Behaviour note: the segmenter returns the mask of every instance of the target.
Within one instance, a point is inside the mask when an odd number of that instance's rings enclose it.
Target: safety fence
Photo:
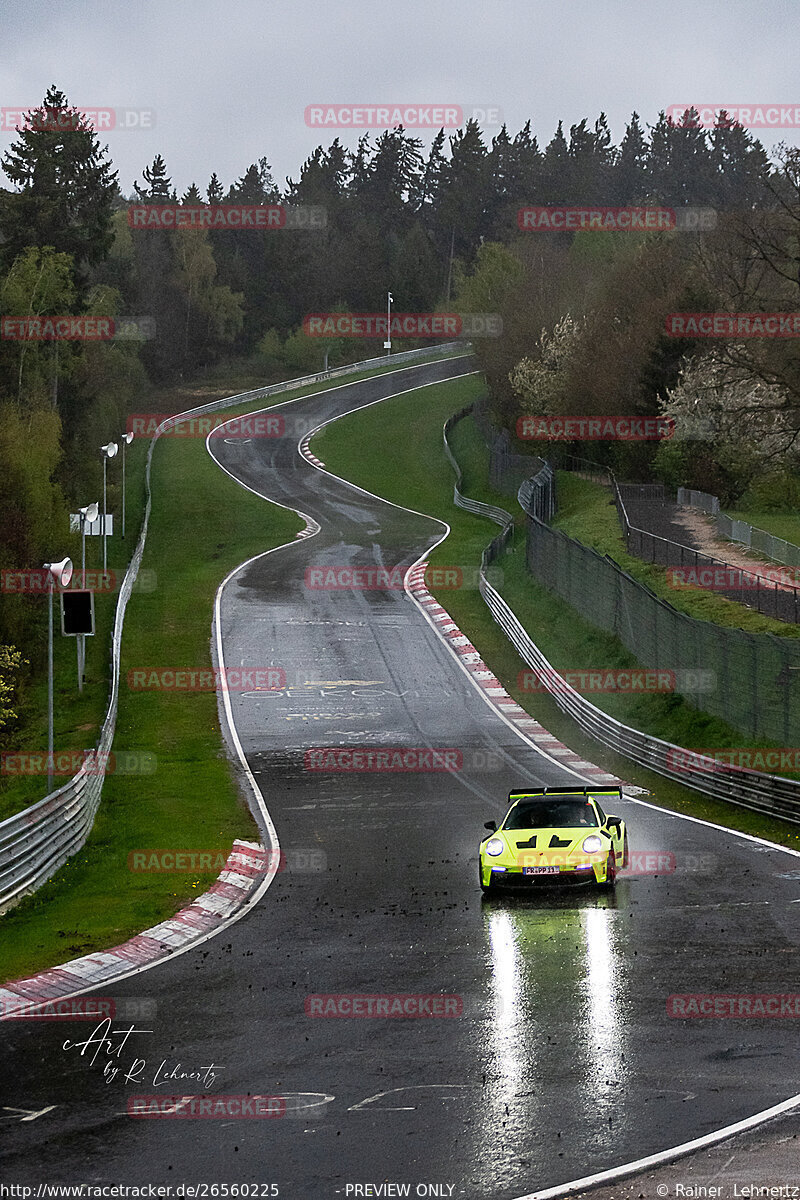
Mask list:
[[[719,499],[715,496],[701,492],[678,489],[678,503],[690,507],[698,508],[705,512],[714,515],[717,532],[723,537],[757,551],[776,562],[791,566],[800,566],[800,546],[772,534],[745,521],[733,518],[720,510]]]
[[[648,563],[676,569],[671,579],[677,588],[684,584],[705,587],[727,599],[733,600],[777,620],[792,624],[800,624],[800,588],[787,579],[767,576],[762,570],[733,564],[636,525],[630,518],[630,509],[637,504],[640,517],[644,507],[654,521],[658,519],[660,510],[673,502],[662,484],[646,485],[617,482],[613,470],[575,455],[562,455],[558,465],[564,469],[609,486],[613,492],[619,520],[628,552]],[[679,488],[677,504],[689,506],[685,496],[701,499],[703,511],[713,511],[705,504],[718,498]],[[717,510],[717,524],[722,516]]]
[[[716,515],[720,510],[720,502],[716,496],[700,491],[680,487],[677,492],[677,503],[683,506],[697,508],[711,515]]]
[[[792,684],[792,672],[800,670],[800,641],[750,634],[713,625],[681,614],[625,573],[617,564],[550,527],[528,506],[536,488],[547,489],[551,470],[546,465],[518,496],[528,515],[528,567],[541,584],[559,595],[595,625],[615,634],[638,660],[654,667],[701,669],[705,679],[711,663],[717,678],[713,693],[703,692],[704,705],[711,699],[720,708],[719,715],[753,736],[789,745],[791,731],[800,727],[800,698]],[[531,669],[536,671],[558,707],[601,744],[646,768],[710,796],[800,824],[800,782],[751,769],[721,770],[713,759],[627,726],[593,704],[563,680],[557,688],[550,686],[559,674],[537,647],[501,595],[486,578],[485,566],[502,552],[502,533],[484,552],[479,579],[479,589],[493,617]]]
[[[500,493],[511,497],[516,495],[520,485],[539,469],[542,460],[536,456],[514,452],[511,448],[511,435],[507,429],[501,429],[494,425],[490,418],[485,398],[473,405],[473,415],[474,421],[489,451],[489,482],[492,488]]]
[[[387,365],[387,357],[376,358],[267,386],[189,409],[163,422],[155,432],[148,451],[145,474],[146,506],[138,542],[121,585],[116,607],[111,645],[110,685],[109,702],[96,748],[87,753],[82,767],[66,784],[26,809],[0,822],[0,913],[17,903],[22,897],[35,891],[83,846],[91,830],[101,798],[105,769],[114,736],[118,702],[121,640],[126,607],[136,580],[144,551],[152,503],[150,480],[152,457],[157,440],[170,425],[181,419],[275,395],[343,376],[360,373]],[[443,352],[465,349],[462,343],[447,343],[392,355],[389,364],[435,357]]]

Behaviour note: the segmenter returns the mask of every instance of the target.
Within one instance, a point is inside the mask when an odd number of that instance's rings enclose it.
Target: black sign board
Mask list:
[[[61,592],[62,610],[62,633],[67,636],[86,635],[94,635],[94,599],[93,592],[86,590],[75,590]]]

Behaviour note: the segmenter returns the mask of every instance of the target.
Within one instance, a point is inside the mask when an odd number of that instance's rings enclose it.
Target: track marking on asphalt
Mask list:
[[[0,1120],[18,1120],[21,1122],[31,1122],[51,1111],[55,1109],[58,1105],[50,1105],[40,1110],[26,1110],[22,1108],[16,1108],[12,1106],[3,1106],[2,1111],[14,1114],[26,1114],[21,1117],[14,1115],[7,1117],[0,1117]]]
[[[758,1125],[782,1113],[800,1106],[800,1093],[770,1109],[764,1110],[740,1122],[723,1128],[701,1138],[660,1152],[647,1158],[624,1164],[593,1176],[565,1183],[553,1188],[520,1196],[515,1200],[559,1200],[564,1196],[600,1183],[609,1182],[634,1174],[650,1166],[659,1165]],[[633,789],[629,788],[624,794],[629,803],[641,805],[661,814],[693,822],[752,843],[800,857],[800,851],[696,817],[666,809],[631,795]],[[408,585],[408,579],[414,569],[449,536],[450,527],[447,522],[380,497],[311,463],[322,473],[348,485],[360,493],[416,515],[425,515],[445,528],[443,535],[419,557],[406,574],[405,590],[433,630],[439,634],[436,623],[421,604],[415,600]],[[538,746],[502,713],[498,711],[455,651],[451,650],[458,664],[475,689],[492,711],[532,749],[555,762],[545,750]],[[334,421],[351,414],[346,413],[322,423],[309,434],[309,438]],[[563,764],[556,765],[585,782],[580,774]]]
[[[165,945],[161,946],[162,953],[159,957],[108,977],[104,983],[118,982],[169,962],[187,952],[195,949],[228,928],[247,913],[257,904],[277,873],[279,854],[271,854],[270,865],[261,882],[237,911],[223,918],[218,925],[185,945],[164,953]],[[206,440],[206,449],[213,462],[240,486],[267,501],[303,517],[306,523],[305,529],[299,533],[291,540],[253,557],[232,570],[219,586],[215,597],[213,629],[216,633],[219,663],[224,665],[219,620],[220,600],[223,588],[238,572],[259,559],[295,544],[297,539],[315,536],[322,529],[314,519],[296,508],[285,505],[251,488],[221,464],[210,449],[211,433]],[[246,776],[250,783],[273,851],[280,849],[277,835],[262,794],[247,764],[230,714],[229,729]],[[262,406],[255,412],[260,412],[269,407],[284,407],[304,400],[348,387],[357,386],[367,380],[350,381],[335,387],[281,401],[272,406]],[[62,999],[97,991],[100,982],[95,979],[83,987],[61,994]],[[226,708],[226,717],[230,710],[230,703],[227,689],[217,693],[218,703],[222,694]],[[431,364],[424,363],[400,368],[400,373],[417,370]],[[454,356],[441,360],[446,362],[471,357],[467,354]],[[195,408],[186,410],[186,414],[195,412]],[[351,624],[365,625],[365,621]],[[185,414],[174,414],[172,419]]]
[[[554,1188],[518,1197],[517,1200],[556,1200],[560,1197],[599,1183],[608,1182],[630,1175],[654,1165],[659,1165],[691,1152],[696,1149],[709,1145],[751,1128],[800,1105],[800,1095],[788,1099],[774,1107],[755,1114],[741,1122],[723,1128],[701,1138],[660,1152],[647,1158],[624,1164],[596,1175],[562,1184]],[[752,835],[742,833],[703,819],[672,811],[632,796],[630,790],[625,794],[628,802],[652,809],[660,814],[692,822],[773,850],[779,850],[800,857],[800,851],[778,845]],[[421,562],[423,558],[442,543],[450,533],[450,527],[448,523],[432,516],[382,498],[311,463],[314,468],[363,494],[404,511],[426,517],[445,527],[445,533],[430,547],[422,554],[410,570]],[[245,489],[278,506],[303,516],[307,523],[307,530],[298,536],[312,536],[320,531],[321,526],[299,510],[283,504],[249,487],[219,463],[209,449],[209,453],[217,465],[237,483]],[[502,713],[495,708],[464,665],[457,659],[462,670],[495,715],[503,721],[531,748],[544,757],[551,758],[545,751],[536,745]],[[320,424],[309,436],[317,432],[332,421],[360,410],[356,408]],[[363,408],[382,401],[420,389],[411,388],[359,407]],[[364,624],[364,622],[308,622],[300,621],[288,623],[309,624]],[[436,631],[436,625],[421,606],[414,601],[412,596],[408,593],[431,627]],[[447,383],[456,378],[463,378],[477,372],[468,372],[461,376],[454,377],[450,380],[435,381],[437,383]],[[564,770],[582,779],[578,773],[562,764],[558,764]],[[309,397],[297,397],[283,403],[290,404]],[[262,406],[257,412],[265,411],[265,408],[278,406]],[[328,393],[339,389],[322,389]],[[354,385],[350,383],[338,386],[347,387]],[[243,563],[237,571],[249,563]],[[283,547],[274,547],[272,552]],[[430,384],[421,386],[434,386]]]
[[[449,1091],[479,1087],[479,1084],[423,1084],[419,1085],[411,1085],[387,1090],[366,1098],[354,1105],[348,1107],[347,1112],[359,1111],[370,1105],[373,1111],[416,1111],[417,1105],[388,1105],[384,1106],[374,1105],[375,1101],[403,1092],[415,1091],[431,1089],[444,1089]],[[461,1097],[443,1097],[439,1099],[460,1099]]]

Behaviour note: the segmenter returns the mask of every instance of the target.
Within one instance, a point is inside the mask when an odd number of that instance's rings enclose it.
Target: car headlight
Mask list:
[[[602,839],[596,835],[590,835],[582,842],[582,850],[587,853],[593,853],[603,849],[603,844]]]
[[[491,838],[487,843],[485,847],[485,852],[491,856],[499,856],[505,850],[504,842],[498,838]]]

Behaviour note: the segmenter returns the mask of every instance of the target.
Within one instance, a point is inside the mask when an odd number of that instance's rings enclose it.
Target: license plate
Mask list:
[[[538,867],[523,867],[523,875],[551,875],[558,874],[560,870],[559,866],[542,866]]]

